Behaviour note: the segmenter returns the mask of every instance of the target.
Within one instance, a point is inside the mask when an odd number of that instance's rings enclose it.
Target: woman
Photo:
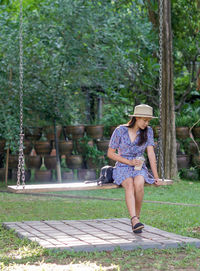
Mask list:
[[[125,125],[118,126],[114,131],[110,140],[107,156],[111,159],[117,161],[116,165],[113,170],[113,175],[114,183],[121,185],[125,188],[125,195],[126,203],[131,219],[132,229],[134,233],[141,233],[144,226],[139,220],[142,203],[144,192],[144,183],[146,182],[150,184],[154,183],[159,186],[159,180],[154,149],[154,145],[153,132],[152,128],[148,126],[150,119],[155,118],[153,115],[153,109],[149,105],[142,104],[135,107],[133,115],[131,115],[131,120]],[[153,175],[152,177],[149,173],[146,166],[138,157],[142,157],[145,151],[146,149]],[[142,166],[141,170],[136,170],[141,164]]]

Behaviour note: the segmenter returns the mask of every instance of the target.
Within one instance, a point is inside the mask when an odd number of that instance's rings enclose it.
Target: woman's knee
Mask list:
[[[130,178],[125,179],[122,183],[122,185],[124,188],[126,190],[131,191],[129,190],[134,190],[134,183],[133,178],[130,177]]]
[[[134,180],[134,186],[135,190],[143,191],[144,189],[144,183],[145,181],[143,176],[141,175],[139,175],[135,177]]]

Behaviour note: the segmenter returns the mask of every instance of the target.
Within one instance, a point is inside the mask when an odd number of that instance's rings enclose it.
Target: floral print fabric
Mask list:
[[[148,138],[146,143],[140,146],[138,146],[139,134],[139,130],[138,130],[136,139],[132,142],[131,141],[128,132],[128,127],[124,125],[119,125],[114,131],[112,135],[109,143],[109,147],[113,149],[117,149],[119,155],[127,159],[131,160],[137,158],[135,157],[143,156],[147,146],[154,146],[154,139],[153,132],[152,128],[148,126],[147,129],[147,136]],[[151,184],[155,182],[155,181],[153,177],[149,172],[144,162],[141,170],[134,170],[134,166],[131,166],[118,162],[117,161],[113,170],[113,177],[114,181],[117,185],[121,185],[121,184],[126,178],[130,177],[134,177],[140,175],[144,177],[145,182]]]

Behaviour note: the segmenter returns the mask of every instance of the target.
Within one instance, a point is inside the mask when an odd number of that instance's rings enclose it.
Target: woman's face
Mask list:
[[[144,130],[149,124],[149,123],[151,119],[152,118],[140,117],[136,117],[136,123],[139,128]]]

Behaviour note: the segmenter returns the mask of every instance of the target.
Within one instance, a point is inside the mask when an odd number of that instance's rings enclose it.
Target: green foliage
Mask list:
[[[83,155],[86,160],[91,158],[95,164],[101,167],[101,165],[106,164],[108,162],[106,158],[105,157],[105,153],[99,150],[98,149],[96,144],[94,143],[92,147],[89,143],[90,140],[91,142],[91,138],[84,136],[85,137],[81,139],[80,138],[79,143],[83,151],[82,152]]]
[[[198,103],[197,103],[192,106],[190,104],[186,104],[183,111],[181,113],[177,113],[176,116],[176,126],[183,126],[192,127],[200,118],[200,106],[199,108]],[[199,126],[200,125],[198,122],[197,126]]]
[[[95,1],[75,0],[59,1],[45,0],[40,1],[24,0],[23,36],[24,50],[24,118],[25,126],[34,126],[38,122],[51,124],[54,120],[63,125],[85,123],[87,118],[86,110],[87,106],[86,93],[83,89],[89,89],[89,94],[94,94],[96,98],[101,96],[105,103],[102,122],[106,125],[117,125],[128,121],[127,115],[132,112],[133,105],[141,103],[146,103],[158,108],[158,75],[159,71],[158,58],[158,6],[157,1],[109,1],[105,0]],[[176,110],[183,113],[189,104],[192,112],[195,107],[199,108],[199,93],[195,89],[196,76],[198,71],[200,34],[199,28],[200,16],[199,8],[196,1],[177,0],[172,2],[172,16],[174,56],[174,78]],[[0,51],[0,81],[2,89],[1,100],[8,99],[11,107],[15,109],[15,114],[19,109],[19,47],[18,43],[19,15],[19,1],[1,1],[0,22],[1,28]],[[0,107],[0,114],[4,111],[8,112],[6,103],[2,103]],[[154,15],[155,24],[149,15]]]
[[[182,114],[176,117],[176,126],[179,127],[189,127],[191,124],[191,120],[189,116],[184,114]]]
[[[5,103],[4,102],[4,100],[1,100],[0,105],[0,138],[2,138],[6,140],[6,144],[5,148],[7,149],[9,148],[10,149],[12,153],[16,153],[18,151],[19,145],[19,135],[20,131],[18,113],[17,115],[14,108],[11,108],[12,104],[11,102]],[[1,110],[2,106],[3,102],[4,104],[3,110]]]
[[[101,123],[104,124],[105,127],[110,126],[118,126],[118,125],[127,123],[129,120],[130,119],[129,114],[133,114],[133,110],[132,106],[127,106],[123,104],[118,104],[114,105],[109,103],[104,105],[104,114],[101,120]],[[127,99],[126,100],[127,102]]]
[[[174,39],[173,43],[174,49],[174,63],[175,79],[174,83],[175,89],[175,94],[176,104],[179,105],[180,103],[179,112],[184,106],[184,101],[187,96],[187,100],[192,101],[193,97],[197,97],[195,101],[199,101],[200,95],[196,90],[195,92],[196,84],[196,80],[197,72],[199,68],[198,64],[199,60],[198,58],[199,52],[198,45],[196,45],[200,43],[200,33],[199,29],[200,25],[200,10],[197,1],[176,0],[178,1],[172,1],[172,23]]]
[[[86,154],[85,152],[86,158],[86,159],[89,158],[93,158],[97,163],[101,158],[102,160],[102,156],[104,156],[104,154],[101,150],[100,152],[95,144],[94,146],[85,145],[86,149]]]

